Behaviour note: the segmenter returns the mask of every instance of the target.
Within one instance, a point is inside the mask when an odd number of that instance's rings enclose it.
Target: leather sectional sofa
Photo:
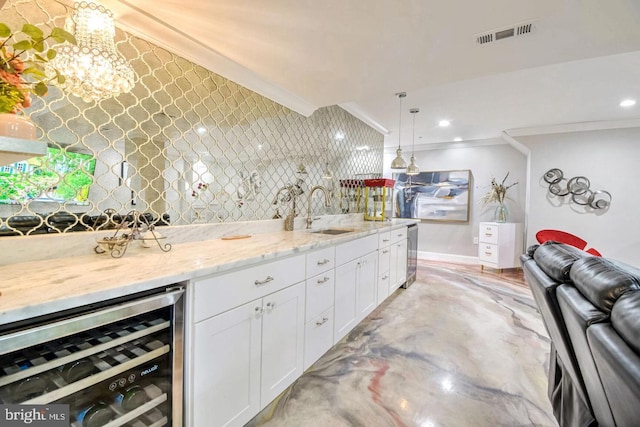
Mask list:
[[[548,392],[555,416],[561,426],[640,426],[640,270],[616,261],[594,256],[568,245],[550,241],[532,247],[521,258],[525,278],[532,291],[551,340]]]

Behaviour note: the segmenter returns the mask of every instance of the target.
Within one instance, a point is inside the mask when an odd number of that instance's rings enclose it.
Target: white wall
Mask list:
[[[639,196],[640,160],[640,127],[626,129],[603,130],[520,137],[516,139],[531,150],[531,172],[529,222],[527,240],[528,245],[535,243],[535,233],[541,229],[560,229],[579,236],[588,242],[588,247],[594,247],[605,256],[635,265],[640,265],[640,200]],[[566,177],[585,176],[590,180],[592,189],[609,191],[613,197],[610,209],[603,211],[588,209],[570,202],[568,197],[560,198],[549,194],[548,185],[542,178],[544,173],[551,168],[560,168]]]
[[[478,246],[473,243],[473,238],[478,236],[479,223],[483,221],[492,221],[495,205],[482,207],[481,197],[490,190],[492,177],[500,181],[508,171],[509,175],[506,183],[520,182],[508,191],[507,195],[511,200],[507,203],[511,213],[510,222],[524,222],[524,214],[526,182],[526,157],[499,138],[494,140],[476,141],[465,144],[460,144],[444,149],[415,151],[416,162],[422,171],[455,170],[467,169],[471,170],[469,223],[447,223],[432,221],[423,221],[419,226],[419,242],[418,249],[422,257],[435,258],[453,261],[468,262],[476,262]],[[384,165],[386,177],[391,177],[390,163],[395,153],[385,153]],[[405,151],[404,156],[408,163],[411,153]]]

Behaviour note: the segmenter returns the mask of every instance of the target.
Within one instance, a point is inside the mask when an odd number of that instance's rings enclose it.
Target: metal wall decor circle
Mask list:
[[[584,176],[578,176],[568,179],[564,177],[563,171],[557,168],[552,168],[543,174],[543,179],[548,185],[548,192],[555,196],[562,197],[570,195],[571,202],[582,206],[586,206],[594,210],[608,209],[611,203],[612,197],[609,192],[602,190],[590,190],[590,180]]]

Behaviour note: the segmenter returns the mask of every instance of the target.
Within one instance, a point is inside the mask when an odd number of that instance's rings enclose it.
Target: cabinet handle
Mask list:
[[[266,308],[267,312],[271,312],[275,307],[277,305],[273,302],[270,302],[266,304]]]
[[[491,256],[493,254],[490,252],[485,252],[486,257],[487,256]]]
[[[324,259],[321,261],[317,261],[317,265],[322,266],[320,265],[324,265],[330,262],[330,260],[328,259]]]
[[[404,234],[397,234],[397,237],[404,237]]]
[[[384,254],[389,253],[389,250],[383,250],[382,254],[383,253]]]
[[[316,325],[319,326],[323,325],[324,324],[328,321],[328,318],[324,317],[323,317],[322,321],[316,321]]]
[[[267,278],[261,281],[259,280],[255,280],[254,284],[257,286],[265,284],[270,282],[274,280],[275,279],[271,276],[267,276]]]
[[[388,279],[388,276],[386,275],[382,277],[382,280],[384,280]]]
[[[384,239],[381,241],[386,242],[390,241],[388,240],[390,239]]]
[[[259,317],[263,312],[263,308],[259,306],[257,307],[255,307],[255,314]]]
[[[492,237],[493,234],[491,233],[485,233],[485,236],[488,237]]]
[[[330,277],[324,277],[323,279],[319,279],[317,280],[317,284],[323,284],[330,280]]]

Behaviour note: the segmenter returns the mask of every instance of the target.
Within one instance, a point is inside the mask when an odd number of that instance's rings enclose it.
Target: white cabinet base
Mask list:
[[[515,268],[520,266],[519,257],[522,250],[522,245],[521,224],[517,223],[508,223],[482,222],[479,227],[479,238],[478,259],[482,269],[489,267],[501,270],[507,268]]]

